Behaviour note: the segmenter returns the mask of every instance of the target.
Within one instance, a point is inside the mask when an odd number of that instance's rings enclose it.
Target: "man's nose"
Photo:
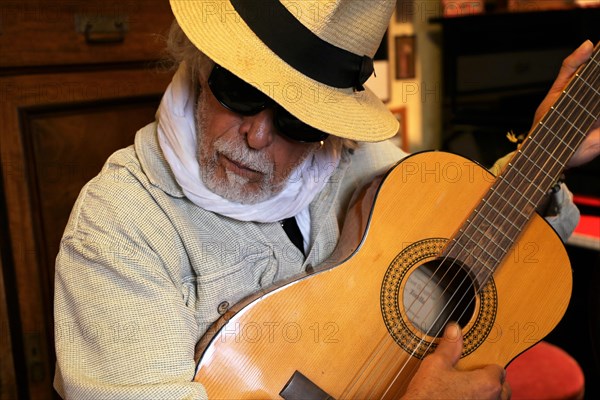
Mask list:
[[[259,150],[268,146],[272,143],[276,130],[273,119],[274,117],[274,111],[271,109],[265,109],[257,114],[250,116],[245,116],[241,125],[240,128],[241,133],[246,135],[246,140],[249,147],[254,149]]]

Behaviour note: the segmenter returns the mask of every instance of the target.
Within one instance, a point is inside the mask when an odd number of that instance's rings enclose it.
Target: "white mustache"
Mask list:
[[[216,153],[220,153],[232,161],[245,167],[246,168],[259,172],[266,175],[271,175],[274,171],[274,167],[273,163],[266,154],[259,152],[254,152],[243,145],[237,144],[230,140],[219,138],[213,143]]]

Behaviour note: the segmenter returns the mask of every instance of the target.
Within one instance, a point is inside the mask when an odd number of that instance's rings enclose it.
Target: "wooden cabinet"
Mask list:
[[[132,144],[135,132],[153,119],[161,95],[169,82],[171,73],[160,69],[156,61],[162,56],[165,36],[173,18],[167,0],[105,1],[28,0],[12,1],[0,2],[0,182],[2,189],[0,196],[0,318],[0,399],[22,398],[47,399],[55,396],[52,387],[55,361],[53,343],[53,295],[54,263],[60,239],[73,204],[82,186],[99,171],[106,158],[115,150]]]

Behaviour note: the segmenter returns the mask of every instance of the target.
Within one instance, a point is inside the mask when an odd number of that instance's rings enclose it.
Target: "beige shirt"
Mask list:
[[[205,331],[229,306],[276,281],[301,273],[309,265],[318,265],[330,255],[339,238],[339,228],[352,193],[405,155],[389,142],[363,144],[352,154],[344,153],[340,166],[325,188],[311,204],[311,237],[306,259],[288,238],[279,223],[260,224],[233,220],[202,209],[187,199],[176,182],[158,146],[155,124],[150,124],[137,133],[134,146],[118,151],[109,158],[100,173],[82,189],[65,231],[56,264],[55,323],[57,364],[55,386],[62,397],[80,399],[203,399],[206,394],[201,384],[192,381],[195,370],[194,347]],[[562,206],[566,212],[553,223],[566,233],[573,224],[572,203]]]
[[[311,237],[306,259],[290,241],[279,223],[260,224],[229,219],[197,207],[183,195],[158,147],[155,123],[137,132],[134,146],[118,151],[110,157],[99,174],[83,188],[74,207],[63,237],[56,265],[55,324],[57,361],[56,388],[63,397],[82,399],[100,398],[145,399],[206,398],[202,385],[191,382],[195,370],[194,347],[207,328],[230,305],[278,280],[300,273],[309,265],[318,265],[332,252],[338,238],[339,226],[351,194],[373,176],[403,156],[400,150],[388,143],[373,144],[357,150],[355,156],[344,155],[339,168],[311,206]]]

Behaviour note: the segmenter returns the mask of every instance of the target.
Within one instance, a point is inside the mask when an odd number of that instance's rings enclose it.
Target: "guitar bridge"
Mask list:
[[[296,371],[294,373],[279,394],[284,400],[336,400],[328,394],[300,372]]]

